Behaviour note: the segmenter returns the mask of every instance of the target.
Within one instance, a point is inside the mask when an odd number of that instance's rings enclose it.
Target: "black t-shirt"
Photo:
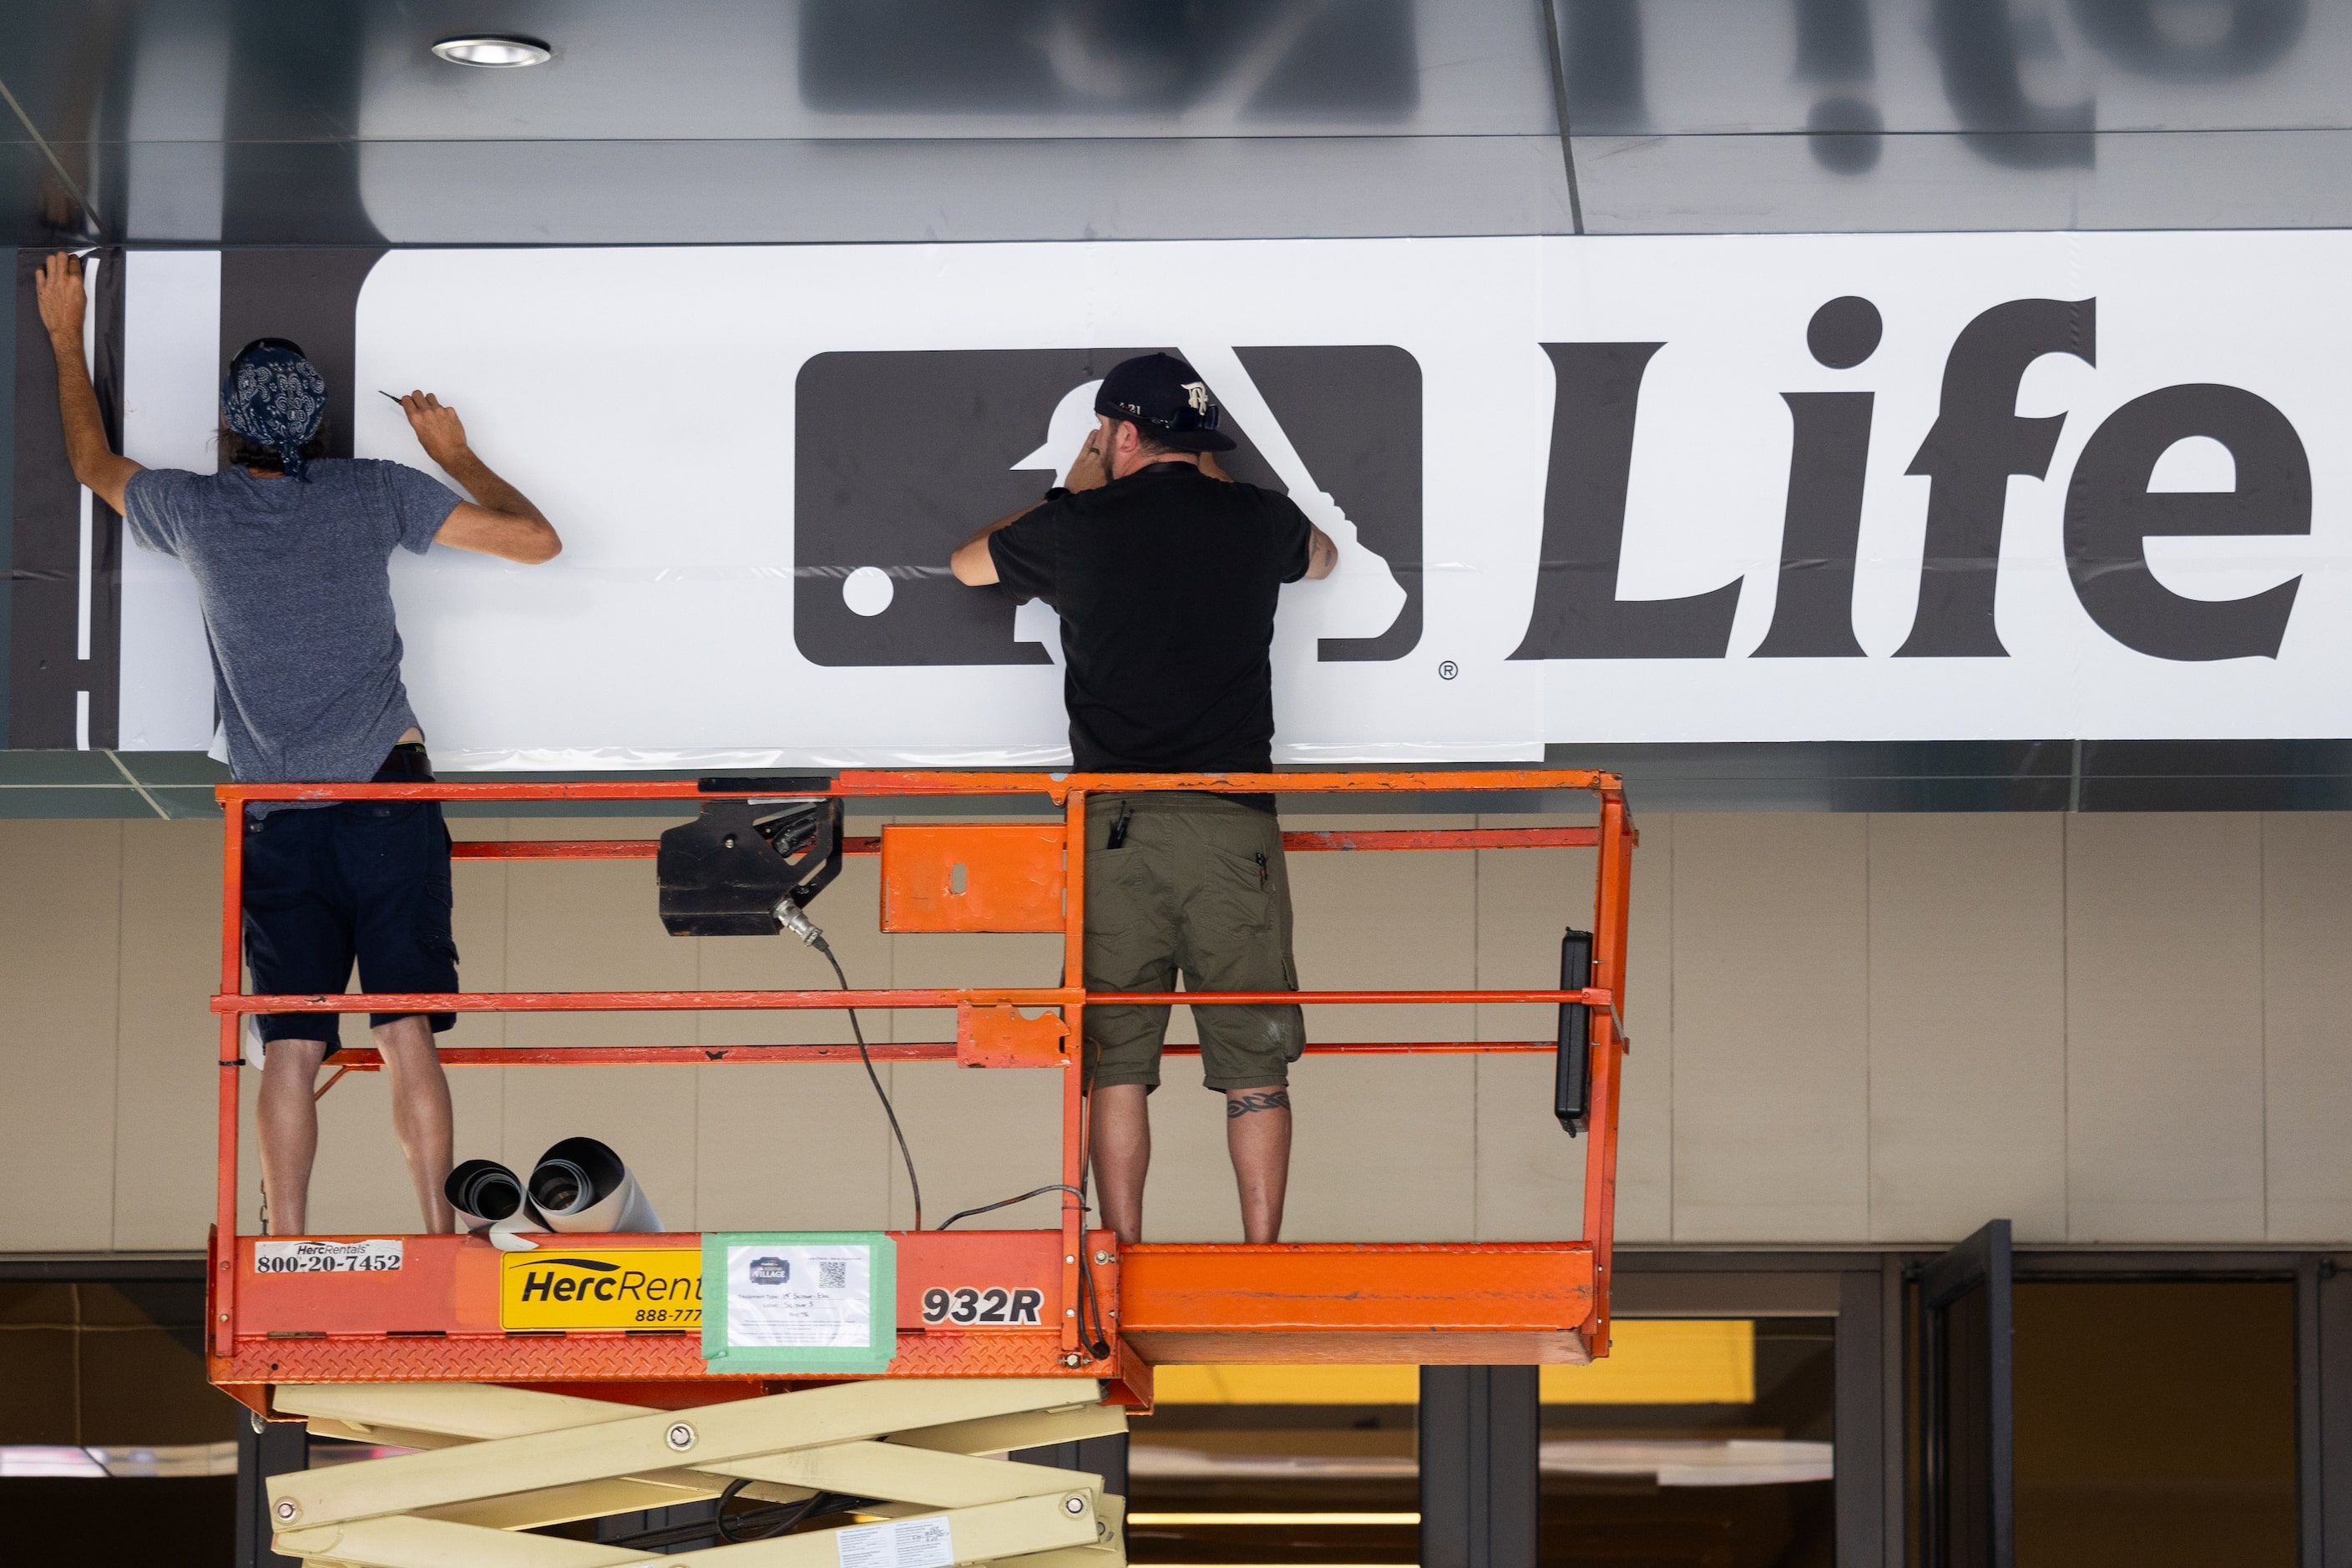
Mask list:
[[[1211,479],[1188,463],[1162,461],[1102,487],[1054,499],[989,537],[999,581],[1016,600],[1043,599],[1060,614],[1066,662],[1066,699],[1075,764],[1080,772],[1270,772],[1274,724],[1270,650],[1280,584],[1303,578],[1308,564],[1309,522],[1287,497],[1253,486]]]

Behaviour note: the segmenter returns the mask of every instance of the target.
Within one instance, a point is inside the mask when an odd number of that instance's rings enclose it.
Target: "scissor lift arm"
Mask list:
[[[1039,1568],[1121,1568],[1121,1504],[1095,1475],[979,1457],[1032,1444],[1065,1442],[1126,1429],[1123,1412],[1097,1403],[1100,1390],[1078,1380],[998,1378],[926,1382],[878,1379],[677,1412],[541,1392],[461,1384],[281,1386],[279,1411],[307,1418],[313,1431],[416,1447],[413,1455],[281,1475],[268,1483],[276,1551],[318,1562],[376,1568],[433,1568],[460,1563],[495,1568],[593,1568],[655,1560],[655,1552],[520,1532],[571,1521],[717,1497],[734,1480],[762,1501],[793,1502],[824,1492],[857,1500],[860,1513],[945,1531],[956,1563],[1018,1558]],[[846,1556],[837,1529],[794,1533],[725,1548],[728,1563],[835,1568]]]

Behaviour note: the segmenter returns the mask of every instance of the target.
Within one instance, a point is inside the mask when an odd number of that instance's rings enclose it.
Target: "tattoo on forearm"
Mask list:
[[[1274,1110],[1289,1110],[1290,1103],[1286,1089],[1229,1094],[1227,1100],[1228,1120],[1232,1120],[1256,1111]]]

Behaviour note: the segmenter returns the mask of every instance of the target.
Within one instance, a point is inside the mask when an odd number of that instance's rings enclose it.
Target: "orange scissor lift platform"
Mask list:
[[[782,791],[719,781],[220,786],[227,813],[219,994],[218,1205],[208,1273],[208,1367],[213,1382],[264,1415],[428,1447],[459,1442],[556,1443],[577,1423],[647,1421],[791,1395],[812,1420],[808,1390],[887,1405],[878,1383],[947,1392],[940,1380],[998,1380],[998,1394],[846,1424],[898,1439],[889,1462],[932,1436],[970,1455],[1092,1433],[1074,1406],[1149,1408],[1155,1363],[1573,1363],[1607,1354],[1622,996],[1633,829],[1617,777],[1580,770],[1124,775],[851,771],[793,798],[1046,797],[1063,822],[893,826],[843,848],[880,858],[884,931],[1060,931],[1066,984],[1057,987],[728,992],[611,992],[266,996],[242,994],[240,925],[244,803],[260,800],[428,799],[474,802],[771,801]],[[375,1272],[279,1272],[257,1267],[261,1237],[236,1234],[241,1016],[289,1012],[580,1011],[953,1008],[954,1042],[873,1044],[872,1058],[1059,1073],[1062,1215],[1051,1230],[890,1232],[896,1259],[897,1352],[878,1377],[778,1376],[713,1371],[695,1328],[522,1330],[502,1321],[501,1253],[481,1236],[402,1237],[398,1267]],[[1591,1086],[1580,1234],[1545,1243],[1150,1244],[1129,1247],[1087,1226],[1079,1199],[1087,1129],[1078,1049],[1085,1007],[1112,1003],[1584,1004]],[[1236,793],[1490,795],[1589,791],[1599,804],[1597,826],[1286,833],[1289,852],[1401,852],[1522,847],[1594,847],[1591,984],[1580,989],[1323,991],[1088,994],[1083,990],[1085,807],[1089,795],[1202,789]],[[422,1563],[449,1543],[399,1541],[373,1557],[352,1530],[405,1508],[495,1529],[642,1506],[651,1461],[639,1453],[603,1463],[608,1479],[526,1488],[530,1508],[447,1502],[478,1482],[454,1471],[408,1501],[331,1500],[319,1480],[272,1482],[280,1547],[337,1562]],[[854,1045],[444,1049],[446,1066],[729,1065],[855,1060]],[[460,842],[457,858],[502,860],[656,858],[654,840]],[[1556,1041],[1308,1044],[1309,1055],[1552,1053]],[[698,1234],[565,1235],[560,1247],[606,1253],[699,1250]],[[836,1434],[824,1452],[872,1497],[915,1496],[916,1481],[870,1473],[875,1456]],[[791,1478],[720,1457],[710,1473],[796,1497]],[[1026,1321],[992,1322],[972,1288],[982,1283],[1027,1302]],[[957,1560],[980,1561],[991,1524],[984,1507],[967,1521]],[[380,1068],[371,1048],[331,1057],[339,1072]],[[1061,1499],[1097,1530],[1098,1489]],[[356,1473],[454,1457],[421,1455],[337,1468]],[[1004,1538],[1042,1565],[1036,1528]],[[300,1528],[329,1518],[344,1522],[306,1545]],[[1082,1549],[1096,1568],[1110,1548],[1091,1540]]]

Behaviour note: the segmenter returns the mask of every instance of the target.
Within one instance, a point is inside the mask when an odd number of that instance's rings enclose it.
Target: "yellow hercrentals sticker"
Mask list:
[[[508,1254],[501,1258],[501,1325],[508,1330],[698,1330],[701,1324],[702,1256],[699,1248],[659,1249],[570,1249],[542,1245],[537,1251]]]

